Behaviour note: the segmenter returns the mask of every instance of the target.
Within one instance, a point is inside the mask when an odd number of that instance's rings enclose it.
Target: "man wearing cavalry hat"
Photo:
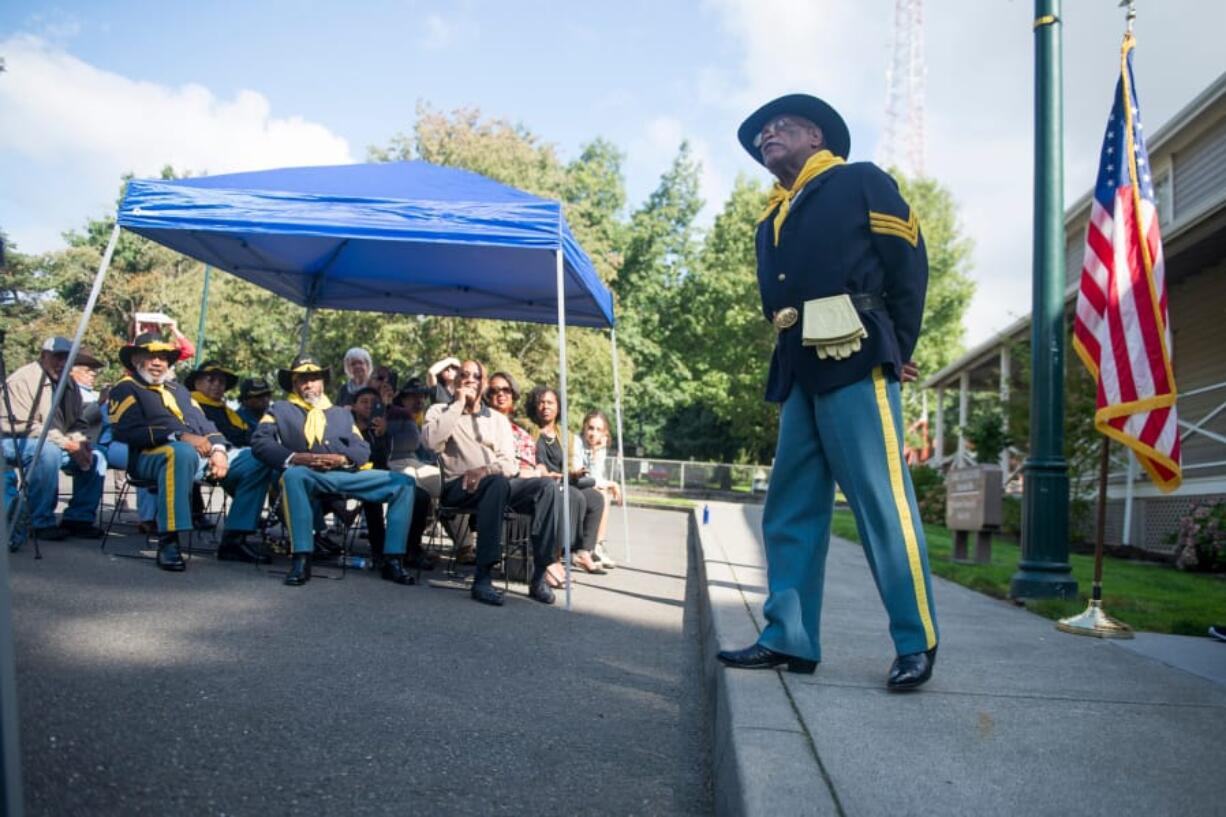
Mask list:
[[[111,389],[108,411],[116,440],[126,444],[130,450],[128,470],[133,476],[157,483],[158,567],[168,571],[183,571],[186,566],[179,549],[178,532],[192,529],[191,494],[194,483],[205,478],[221,484],[232,499],[218,556],[220,560],[263,561],[263,557],[246,544],[246,535],[254,531],[272,473],[245,448],[232,447],[195,403],[185,386],[169,378],[170,368],[180,355],[179,347],[154,333],[143,333],[118,354],[128,373]]]
[[[918,220],[891,177],[870,162],[847,164],[851,138],[842,117],[826,102],[803,93],[774,99],[747,118],[737,132],[743,148],[777,178],[756,233],[758,280],[764,315],[778,332],[766,392],[767,400],[782,404],[777,452],[762,520],[770,592],[763,611],[768,625],[754,645],[718,655],[727,666],[764,669],[785,664],[793,672],[813,672],[821,658],[819,632],[825,566],[836,482],[851,505],[876,583],[887,610],[896,654],[886,685],[892,692],[917,688],[931,676],[938,640],[925,542],[909,474],[902,459],[901,381],[913,377],[909,361],[919,336],[927,282],[927,256]]]
[[[252,448],[263,463],[281,471],[280,485],[283,516],[291,542],[292,564],[284,584],[298,587],[311,579],[310,561],[314,543],[314,518],[320,496],[330,494],[357,499],[364,502],[387,504],[386,538],[381,576],[397,584],[413,584],[415,580],[404,571],[403,561],[414,504],[415,486],[412,477],[370,468],[370,448],[348,409],[333,405],[325,394],[331,371],[308,356],[298,356],[289,367],[278,371],[278,382],[287,394],[287,400],[274,402],[252,435]]]
[[[249,446],[253,427],[240,414],[226,404],[224,395],[238,384],[238,375],[225,368],[216,359],[203,362],[182,381],[205,415],[232,445],[239,447]]]

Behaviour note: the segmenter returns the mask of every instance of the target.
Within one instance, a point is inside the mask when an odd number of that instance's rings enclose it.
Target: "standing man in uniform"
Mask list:
[[[777,452],[762,520],[770,592],[763,610],[768,623],[755,645],[718,654],[728,666],[754,669],[785,665],[792,672],[812,673],[821,659],[819,629],[824,577],[836,483],[841,487],[853,511],[871,570],[888,614],[896,655],[886,683],[891,692],[917,688],[930,678],[939,639],[924,537],[908,471],[903,463],[900,380],[915,378],[909,361],[919,336],[927,282],[927,256],[916,216],[889,175],[869,162],[847,164],[851,136],[842,118],[830,105],[810,95],[794,94],[771,101],[747,118],[738,131],[739,142],[778,179],[756,233],[758,277],[764,313],[778,331],[765,399],[782,404]]]

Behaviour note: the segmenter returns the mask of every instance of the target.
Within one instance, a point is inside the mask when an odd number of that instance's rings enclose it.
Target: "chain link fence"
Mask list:
[[[625,462],[625,480],[629,493],[668,493],[707,494],[715,492],[742,494],[747,498],[754,495],[764,496],[772,470],[769,466],[626,457]],[[609,460],[610,471],[616,471],[617,465],[614,457]],[[615,479],[618,475],[614,473],[609,476]]]

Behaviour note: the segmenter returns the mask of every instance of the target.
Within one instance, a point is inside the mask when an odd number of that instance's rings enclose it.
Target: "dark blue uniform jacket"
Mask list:
[[[133,454],[164,445],[175,435],[190,433],[207,437],[214,445],[226,445],[226,439],[208,419],[192,399],[187,389],[180,382],[170,381],[160,387],[150,386],[131,374],[121,379],[111,390],[107,409],[114,439],[128,445]],[[183,416],[181,420],[163,402],[159,389],[164,389],[172,395]],[[137,458],[131,455],[128,462],[133,465]]]
[[[205,415],[223,435],[230,444],[235,447],[246,447],[250,445],[250,439],[252,432],[250,425],[239,426],[234,424],[231,420],[225,405],[213,406],[202,403],[198,403],[201,410]]]
[[[865,378],[879,364],[897,379],[903,362],[910,359],[919,336],[927,282],[927,255],[917,220],[892,178],[872,163],[839,164],[816,177],[795,196],[776,245],[774,241],[774,211],[759,224],[756,235],[759,286],[766,320],[785,307],[796,307],[802,319],[779,334],[770,367],[766,400],[783,403],[795,382],[812,395],[832,391]],[[859,312],[868,334],[860,350],[844,360],[818,359],[815,349],[802,344],[803,305],[805,301],[845,293],[873,293],[883,296],[885,308]]]
[[[286,461],[293,453],[332,453],[345,455],[356,469],[368,464],[370,458],[370,447],[356,427],[351,412],[344,407],[332,406],[325,410],[325,438],[312,446],[307,445],[304,427],[307,414],[305,410],[287,401],[279,400],[271,404],[267,413],[252,434],[251,447],[254,454],[260,461],[275,469],[282,469]]]

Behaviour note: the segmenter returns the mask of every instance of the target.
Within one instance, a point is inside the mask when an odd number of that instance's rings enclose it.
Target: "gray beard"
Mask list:
[[[303,397],[303,400],[309,404],[310,406],[315,407],[321,402],[322,395],[316,395],[312,396]]]
[[[151,385],[162,385],[168,378],[168,372],[159,377],[154,377],[149,371],[147,367],[141,366],[137,370],[143,380],[144,380]]]

